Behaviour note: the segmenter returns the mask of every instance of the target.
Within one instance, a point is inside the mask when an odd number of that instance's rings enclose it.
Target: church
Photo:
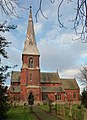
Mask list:
[[[34,27],[32,15],[32,8],[30,5],[30,10],[28,24],[26,36],[26,40],[25,41],[23,50],[22,55],[22,66],[20,71],[12,71],[11,78],[10,90],[11,98],[12,101],[21,101],[26,102],[28,101],[28,97],[31,91],[34,96],[34,101],[37,103],[41,103],[46,100],[50,100],[53,102],[67,102],[65,101],[79,102],[80,89],[75,79],[68,79],[70,78],[64,79],[60,78],[58,72],[40,72],[39,58],[40,58],[39,50],[38,50],[35,38]]]

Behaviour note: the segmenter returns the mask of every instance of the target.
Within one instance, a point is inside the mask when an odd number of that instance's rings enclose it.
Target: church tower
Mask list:
[[[40,74],[39,59],[40,56],[39,51],[38,51],[36,42],[35,37],[33,22],[32,15],[32,8],[30,5],[30,12],[29,16],[28,25],[27,31],[26,38],[24,45],[24,47],[22,55],[22,66],[20,79],[21,85],[21,100],[26,101],[27,101],[28,96],[30,93],[31,91],[34,96],[34,98],[36,102],[41,101],[41,93],[40,78]]]

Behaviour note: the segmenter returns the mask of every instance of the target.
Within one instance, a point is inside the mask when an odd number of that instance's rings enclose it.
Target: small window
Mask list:
[[[32,80],[32,74],[30,74],[30,80]]]
[[[57,100],[61,100],[61,94],[57,94],[59,95],[55,95],[55,99]]]
[[[31,57],[29,60],[29,68],[34,68],[34,61]]]
[[[76,99],[76,92],[73,93],[73,98]]]

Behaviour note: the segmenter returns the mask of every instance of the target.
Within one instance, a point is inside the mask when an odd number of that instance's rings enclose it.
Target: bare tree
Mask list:
[[[87,0],[48,0],[50,1],[48,2],[54,4],[55,2],[56,1],[58,2],[57,12],[58,16],[58,22],[60,27],[62,28],[66,28],[66,27],[63,23],[62,14],[60,14],[62,9],[61,9],[64,3],[65,4],[73,4],[74,2],[75,6],[73,6],[75,11],[75,17],[73,17],[73,20],[68,20],[73,23],[73,27],[72,28],[75,32],[77,36],[77,38],[72,40],[82,40],[82,42],[87,42]],[[10,17],[12,17],[12,15],[19,18],[18,12],[18,8],[28,9],[28,8],[21,5],[20,0],[0,0],[0,9],[2,13],[3,15],[3,13],[9,16]],[[35,15],[36,19],[36,23],[38,21],[38,17],[39,11],[43,17],[47,19],[48,19],[44,14],[42,9],[43,1],[45,0],[39,0],[38,7],[38,8]],[[29,3],[31,3],[31,0],[29,0]],[[71,9],[70,9],[71,11],[73,10]],[[80,29],[81,27],[81,31]]]
[[[18,14],[18,8],[21,9],[21,8],[24,9],[29,9],[29,8],[22,5],[21,6],[20,0],[0,0],[0,10],[3,16],[3,14],[4,14],[10,17],[11,19],[13,15],[14,16],[18,18],[20,18],[20,16]]]
[[[79,71],[80,71],[78,75],[76,77],[81,81],[81,85],[83,85],[86,89],[87,87],[87,67],[85,66],[80,68],[79,67]]]
[[[69,21],[74,23],[73,24],[72,30],[73,28],[77,36],[77,38],[72,40],[81,40],[83,42],[87,42],[87,0],[60,0],[60,4],[59,1],[59,0],[58,1],[59,5],[58,3],[58,13],[57,11],[58,15],[58,21],[61,28],[65,28],[67,27],[63,24],[63,20],[65,20],[60,18],[62,18],[62,14],[60,14],[61,12],[61,8],[63,5],[65,1],[69,1],[65,3],[67,4],[74,3],[75,5],[74,7],[73,5],[75,12],[75,18],[74,16],[73,20],[69,20]],[[42,8],[42,6],[43,0],[40,0],[38,9],[37,9],[35,17],[36,17],[36,21],[38,21],[38,13],[40,12],[41,13],[43,17],[47,19],[47,18],[44,14]],[[56,0],[49,0],[50,3],[54,4]],[[80,28],[78,27],[81,27],[81,29],[80,33],[79,30]],[[76,9],[75,7],[76,5]],[[70,10],[72,10],[71,8]]]

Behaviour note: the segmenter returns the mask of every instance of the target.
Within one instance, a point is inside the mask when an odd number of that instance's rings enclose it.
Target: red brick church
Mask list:
[[[10,91],[11,95],[11,99],[14,101],[21,101],[25,102],[28,101],[27,99],[31,91],[34,96],[35,102],[37,102],[38,103],[48,99],[53,101],[54,103],[56,100],[60,102],[71,101],[77,102],[79,101],[79,97],[80,91],[79,87],[75,79],[64,79],[60,78],[58,72],[40,72],[39,60],[40,56],[37,46],[35,38],[34,28],[32,16],[32,9],[30,6],[30,11],[28,24],[26,38],[24,45],[24,48],[22,54],[22,66],[21,71],[12,71],[11,80]]]

